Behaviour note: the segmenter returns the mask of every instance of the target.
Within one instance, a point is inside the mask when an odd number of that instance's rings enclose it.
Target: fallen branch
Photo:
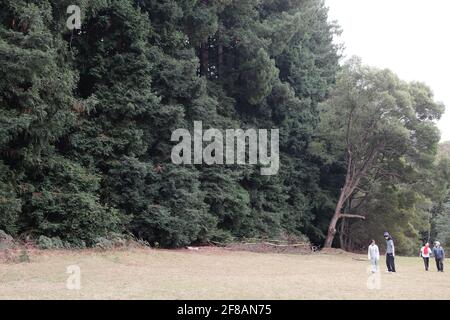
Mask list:
[[[358,258],[352,258],[353,260],[366,262],[367,260],[368,259]]]
[[[310,245],[305,243],[293,244],[275,244],[268,242],[263,242],[263,244],[276,247],[310,247]],[[253,244],[251,243],[246,243],[249,244]]]

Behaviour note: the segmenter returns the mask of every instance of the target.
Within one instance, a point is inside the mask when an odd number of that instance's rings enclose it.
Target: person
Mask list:
[[[375,240],[372,240],[371,244],[369,245],[368,252],[368,258],[371,262],[371,271],[372,273],[376,273],[378,270],[378,262],[380,257],[379,253],[379,249],[377,245],[376,244]]]
[[[420,255],[423,259],[426,272],[429,268],[429,261],[431,254],[432,251],[430,247],[428,241],[420,250]]]
[[[388,232],[384,232],[384,237],[386,240],[387,245],[386,252],[386,265],[389,273],[394,273],[396,272],[395,265],[395,251],[394,242],[391,236]]]
[[[436,241],[433,250],[433,256],[435,257],[436,265],[439,273],[440,272],[444,272],[444,264],[445,254],[444,250],[441,246],[440,242],[438,241]]]

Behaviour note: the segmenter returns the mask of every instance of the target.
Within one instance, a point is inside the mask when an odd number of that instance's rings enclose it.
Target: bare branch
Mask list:
[[[355,218],[365,220],[366,218],[366,217],[361,215],[347,214],[342,214],[341,213],[340,218]]]

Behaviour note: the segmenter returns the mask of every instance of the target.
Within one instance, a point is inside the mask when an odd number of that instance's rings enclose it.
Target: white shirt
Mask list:
[[[372,259],[379,260],[380,256],[379,253],[379,249],[377,245],[376,244],[374,245],[370,245],[368,249],[368,259],[370,260]]]
[[[432,250],[429,246],[428,248],[428,252],[426,255],[424,252],[425,246],[424,246],[420,249],[421,255],[424,258],[429,258],[432,252]]]

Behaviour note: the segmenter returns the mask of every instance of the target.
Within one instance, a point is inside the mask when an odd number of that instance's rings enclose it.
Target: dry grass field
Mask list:
[[[213,248],[205,248],[197,251],[187,250],[169,250],[139,249],[104,251],[93,250],[77,251],[39,251],[31,254],[30,262],[18,263],[0,263],[0,299],[450,299],[450,273],[436,273],[434,263],[428,273],[423,270],[422,261],[418,258],[396,257],[398,271],[397,275],[384,273],[384,257],[381,261],[380,285],[379,289],[367,289],[368,262],[364,260],[365,256],[346,254],[325,254],[317,253],[308,255],[290,254],[256,253]],[[81,271],[81,290],[68,290],[65,284],[69,276],[66,272],[69,265],[78,265]]]

